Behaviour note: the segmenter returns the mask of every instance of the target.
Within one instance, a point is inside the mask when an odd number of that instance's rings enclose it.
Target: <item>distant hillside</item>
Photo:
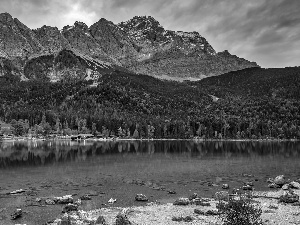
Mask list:
[[[80,81],[67,82],[63,81],[52,83],[45,81],[34,81],[20,82],[11,79],[11,75],[0,77],[1,84],[0,89],[0,120],[13,124],[19,134],[29,132],[33,133],[48,134],[52,132],[58,132],[66,134],[81,132],[99,132],[105,135],[113,134],[121,137],[150,138],[191,138],[195,137],[208,138],[254,138],[300,138],[300,103],[299,99],[300,81],[300,67],[281,69],[249,69],[209,78],[196,82],[177,82],[160,80],[150,76],[120,72],[114,72],[101,76],[95,81]]]
[[[57,28],[44,25],[40,28],[32,30],[16,18],[7,13],[0,13],[0,65],[0,76],[8,74],[17,76],[23,80],[32,79],[44,79],[54,82],[59,80],[80,79],[90,78],[90,74],[102,75],[124,68],[132,72],[171,79],[194,78],[201,78],[251,67],[259,67],[255,63],[231,54],[227,51],[217,53],[204,37],[197,32],[189,32],[165,30],[154,18],[149,16],[135,17],[128,21],[115,24],[103,18],[89,27],[82,22],[76,21],[73,26],[67,25],[61,30]]]

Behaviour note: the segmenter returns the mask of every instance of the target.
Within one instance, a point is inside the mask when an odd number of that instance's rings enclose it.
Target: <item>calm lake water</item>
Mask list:
[[[204,183],[209,182],[215,183],[226,182],[240,182],[243,177],[249,177],[244,174],[250,174],[261,181],[280,174],[284,174],[290,178],[300,178],[300,142],[205,142],[183,141],[150,141],[88,142],[55,141],[35,142],[19,142],[0,142],[0,179],[8,181],[13,177],[20,176],[32,179],[47,176],[52,179],[56,176],[64,177],[70,179],[73,175],[79,176],[91,174],[95,172],[125,179],[132,179],[137,178],[141,179],[154,180],[165,183],[170,182],[177,182],[182,183],[196,181]]]
[[[248,181],[253,182],[256,190],[268,190],[266,179],[283,174],[292,179],[300,179],[300,142],[215,142],[173,141],[128,141],[106,142],[73,142],[69,141],[19,142],[0,142],[0,221],[4,220],[6,224],[13,224],[10,219],[10,212],[17,208],[22,208],[29,213],[21,220],[21,224],[42,224],[56,217],[61,213],[61,206],[36,207],[32,205],[37,197],[46,198],[50,196],[62,196],[70,193],[77,198],[84,194],[93,193],[92,201],[84,201],[80,208],[84,210],[89,210],[107,206],[107,202],[111,197],[118,200],[113,206],[125,206],[146,204],[134,201],[136,193],[142,193],[149,197],[149,201],[172,202],[179,197],[186,197],[195,192],[204,197],[210,197],[217,191],[222,191],[222,184],[227,183],[232,188],[238,188]],[[27,192],[18,196],[6,195],[6,193],[18,189],[23,189]],[[177,194],[169,194],[170,190],[175,191]],[[5,210],[1,212],[1,206]]]

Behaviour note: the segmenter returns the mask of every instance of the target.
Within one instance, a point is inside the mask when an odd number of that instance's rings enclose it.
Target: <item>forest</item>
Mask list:
[[[300,139],[300,67],[290,67],[292,68],[274,69],[252,68],[228,73],[194,82],[190,81],[180,82],[162,80],[149,76],[116,71],[101,76],[95,85],[92,81],[62,81],[54,83],[40,80],[20,81],[16,77],[7,75],[0,77],[0,120],[11,125],[11,131],[1,130],[2,133],[11,132],[16,136],[35,135],[47,136],[52,134],[59,135],[68,135],[82,133],[100,134],[105,137],[114,136],[125,138],[186,138],[221,139]]]

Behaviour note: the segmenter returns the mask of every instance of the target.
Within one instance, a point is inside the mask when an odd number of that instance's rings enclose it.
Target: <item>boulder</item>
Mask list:
[[[288,203],[292,203],[299,202],[299,196],[297,194],[291,193],[287,193],[279,197],[279,202]]]
[[[300,189],[300,183],[299,183],[295,181],[291,182],[290,183],[291,188],[298,189]]]
[[[22,215],[22,209],[16,209],[11,215],[11,219],[14,220],[15,220],[21,217]]]
[[[141,194],[137,194],[135,197],[135,200],[138,201],[148,201],[148,199],[145,195]]]
[[[278,176],[274,179],[274,183],[281,186],[285,184],[286,182],[285,176],[284,175],[280,175]]]
[[[173,204],[174,205],[189,205],[190,204],[190,200],[187,198],[180,198],[176,200]]]

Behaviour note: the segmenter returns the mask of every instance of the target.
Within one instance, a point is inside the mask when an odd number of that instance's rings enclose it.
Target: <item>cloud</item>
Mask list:
[[[31,28],[35,28],[40,27],[45,24],[61,28],[66,25],[70,25],[78,20],[90,25],[97,21],[103,17],[115,23],[128,20],[137,15],[147,15],[152,16],[160,22],[166,29],[188,31],[197,31],[208,40],[217,51],[222,51],[227,49],[232,53],[250,60],[258,62],[262,67],[281,67],[295,65],[299,65],[300,51],[300,0],[253,0],[249,1],[241,0],[125,0],[10,0],[0,0],[1,8],[2,11],[7,11]]]

